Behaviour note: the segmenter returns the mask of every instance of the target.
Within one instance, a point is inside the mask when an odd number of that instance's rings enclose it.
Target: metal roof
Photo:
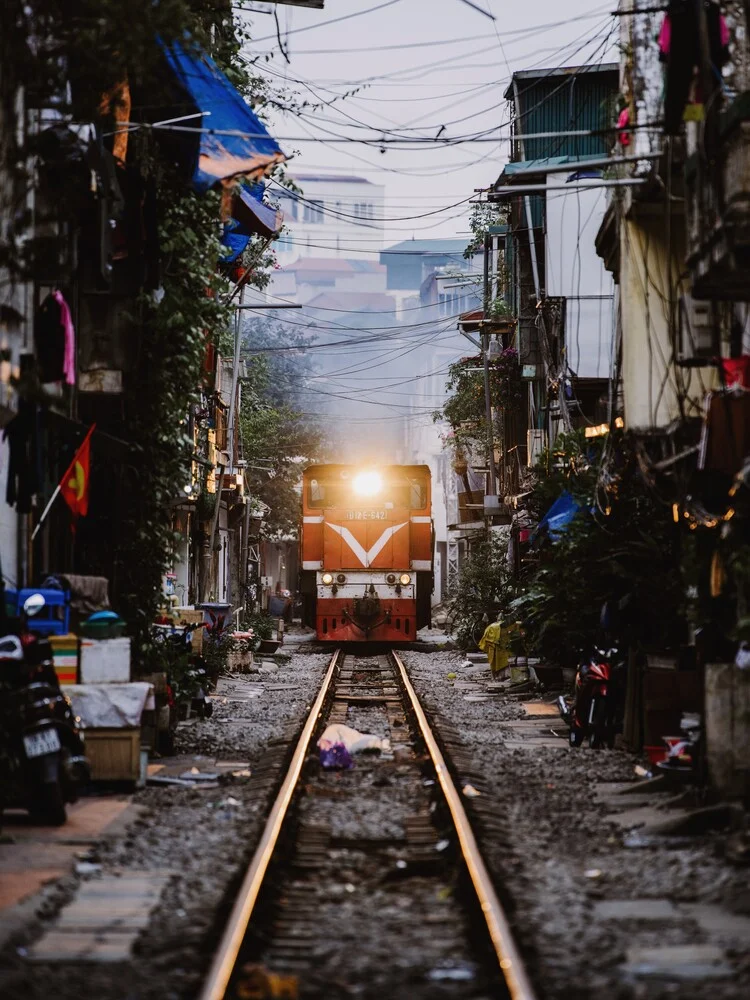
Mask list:
[[[513,81],[531,80],[540,81],[549,78],[567,76],[574,76],[582,74],[619,73],[619,63],[604,63],[603,64],[585,65],[566,67],[543,68],[517,71],[512,75],[511,81],[503,95],[508,100],[512,100],[514,95],[513,90]]]
[[[497,180],[496,185],[506,180],[516,179],[519,175],[525,177],[535,174],[544,174],[554,167],[564,165],[570,165],[571,169],[578,165],[585,166],[587,161],[598,159],[597,154],[588,154],[584,156],[567,156],[545,157],[532,160],[522,160],[510,162],[505,165]]]
[[[422,253],[428,255],[433,255],[463,253],[468,245],[468,239],[449,239],[415,239],[403,241],[386,248],[386,252],[391,253],[405,252]]]

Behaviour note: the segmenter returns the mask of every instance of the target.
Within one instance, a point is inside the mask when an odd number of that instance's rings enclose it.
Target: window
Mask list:
[[[374,205],[371,203],[354,203],[353,208],[353,214],[356,218],[367,219],[374,219]]]
[[[365,507],[372,508],[423,510],[427,506],[428,481],[415,478],[386,480],[383,490],[378,496],[365,501],[355,495],[348,475],[343,479],[320,481],[315,479],[309,480],[308,495],[308,507],[315,509],[348,509]]]
[[[322,200],[312,200],[304,205],[304,222],[316,224],[321,224],[325,221],[323,213],[324,203]]]
[[[289,197],[284,199],[282,209],[287,217],[293,220],[298,220],[298,208],[299,204],[296,198]]]

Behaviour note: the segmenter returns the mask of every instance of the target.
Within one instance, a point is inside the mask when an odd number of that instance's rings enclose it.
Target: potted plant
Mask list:
[[[273,618],[267,613],[262,611],[246,616],[245,627],[253,630],[255,637],[254,649],[262,654],[270,655],[276,652],[280,643],[273,638],[275,627]]]
[[[250,629],[241,633],[236,633],[230,636],[231,644],[227,657],[227,667],[238,672],[246,672],[253,666],[253,652],[256,640],[254,631]]]

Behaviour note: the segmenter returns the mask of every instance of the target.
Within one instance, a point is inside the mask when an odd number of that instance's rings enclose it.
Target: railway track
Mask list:
[[[290,760],[264,830],[241,885],[199,1000],[325,997],[330,1000],[352,996],[388,1000],[440,998],[534,1000],[534,994],[464,808],[464,800],[398,655],[350,655],[335,651]],[[351,771],[327,771],[318,764],[316,742],[326,724],[340,723],[390,739],[390,751],[358,755]]]

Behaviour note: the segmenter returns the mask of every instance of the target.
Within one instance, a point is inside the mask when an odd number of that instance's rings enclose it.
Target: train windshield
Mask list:
[[[310,508],[336,508],[345,509],[357,507],[375,507],[417,509],[424,509],[427,504],[427,482],[418,479],[401,477],[391,479],[385,476],[380,486],[376,483],[363,494],[355,488],[355,478],[345,473],[346,478],[336,477],[309,480],[307,501]]]

